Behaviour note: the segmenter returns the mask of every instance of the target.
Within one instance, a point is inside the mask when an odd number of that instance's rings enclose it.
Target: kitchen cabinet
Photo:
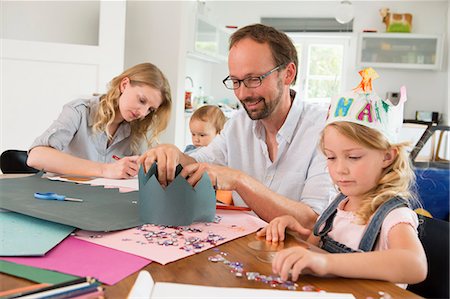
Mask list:
[[[357,64],[364,67],[414,69],[420,69],[437,70],[441,69],[443,45],[441,36],[433,35],[427,35],[403,33],[362,33],[359,37],[357,56]]]
[[[228,52],[228,40],[231,33],[226,29],[212,23],[204,17],[198,14],[196,21],[194,44],[194,50],[187,53],[190,57],[213,62],[222,62],[227,60]]]

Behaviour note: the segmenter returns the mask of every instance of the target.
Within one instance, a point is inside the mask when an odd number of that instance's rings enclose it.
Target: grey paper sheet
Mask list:
[[[124,229],[138,226],[144,223],[139,219],[138,207],[138,192],[121,193],[116,189],[106,189],[102,186],[92,186],[70,182],[52,181],[45,178],[41,178],[42,172],[32,176],[20,178],[0,179],[0,208],[51,221],[75,227],[86,230],[97,231],[111,231]],[[53,192],[71,197],[84,199],[83,203],[51,200],[39,200],[34,198],[34,192]]]
[[[189,225],[195,222],[210,222],[214,220],[216,207],[215,193],[208,175],[204,173],[201,179],[194,188],[179,174],[182,169],[181,165],[178,165],[175,178],[164,190],[157,179],[157,166],[155,162],[146,174],[141,166],[139,173],[139,211],[142,222],[161,225],[182,226]]]

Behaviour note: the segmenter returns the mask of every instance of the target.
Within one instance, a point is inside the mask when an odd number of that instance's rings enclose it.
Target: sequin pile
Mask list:
[[[278,287],[283,288],[290,290],[297,290],[298,284],[294,282],[290,281],[285,281],[281,279],[279,275],[264,275],[257,272],[250,272],[244,271],[244,267],[243,263],[239,262],[232,262],[224,257],[228,254],[224,252],[221,252],[217,254],[208,258],[209,262],[220,262],[226,265],[230,268],[230,272],[233,273],[236,277],[241,278],[245,276],[248,280],[254,281],[258,281],[269,285],[274,288]],[[218,248],[213,251],[219,252]]]
[[[145,241],[135,241],[142,244],[154,244],[162,246],[176,246],[183,245],[179,248],[188,252],[199,253],[208,245],[216,246],[218,242],[224,240],[225,238],[219,235],[209,231],[207,236],[205,238],[201,238],[192,236],[187,237],[183,233],[202,233],[203,229],[186,226],[169,226],[148,224],[144,224],[136,229],[143,232],[142,236],[145,238]],[[216,215],[214,223],[220,223],[222,217]],[[131,239],[125,238],[121,241],[131,241]],[[172,229],[172,232],[167,232],[166,229]],[[205,226],[209,226],[211,223],[205,223]],[[92,239],[98,236],[90,236]]]

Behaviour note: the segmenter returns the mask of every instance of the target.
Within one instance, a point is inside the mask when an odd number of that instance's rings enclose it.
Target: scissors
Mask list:
[[[61,195],[54,193],[50,192],[46,193],[35,192],[37,193],[34,193],[34,197],[37,199],[51,200],[66,201],[83,202],[83,200],[82,199],[74,198],[70,198],[63,195]]]

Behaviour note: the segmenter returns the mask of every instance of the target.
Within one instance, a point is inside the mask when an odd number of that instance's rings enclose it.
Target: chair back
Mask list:
[[[428,266],[428,273],[426,279],[419,284],[409,285],[407,289],[410,291],[427,298],[449,298],[449,222],[433,218],[430,218],[422,215],[418,215],[419,219],[421,223],[419,227],[419,237],[426,253]]]
[[[26,162],[28,157],[27,151],[19,150],[6,150],[1,154],[0,159],[0,167],[1,171],[5,174],[16,173],[37,173],[38,170],[28,166]]]

